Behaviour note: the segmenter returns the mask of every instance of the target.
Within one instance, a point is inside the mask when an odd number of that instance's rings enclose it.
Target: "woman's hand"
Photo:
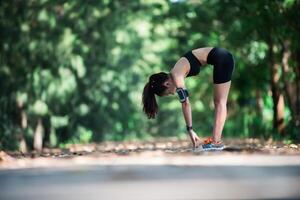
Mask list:
[[[190,130],[189,133],[189,135],[191,139],[193,146],[193,148],[198,147],[200,142],[200,140],[196,133],[195,134],[194,130]]]

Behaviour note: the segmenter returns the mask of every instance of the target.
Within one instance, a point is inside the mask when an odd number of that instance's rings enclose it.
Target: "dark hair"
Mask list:
[[[155,94],[159,96],[162,96],[165,90],[168,89],[162,84],[169,78],[169,74],[168,74],[164,72],[160,72],[160,73],[153,74],[149,77],[149,81],[148,82],[145,86],[143,92],[142,102],[143,104],[143,110],[150,120],[152,118],[154,119],[158,111],[158,106],[156,101]]]

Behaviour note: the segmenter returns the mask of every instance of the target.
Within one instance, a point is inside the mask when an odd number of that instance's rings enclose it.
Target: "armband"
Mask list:
[[[177,88],[176,91],[178,95],[179,99],[179,100],[181,103],[185,102],[187,98],[189,95],[188,91],[185,89],[181,88]]]

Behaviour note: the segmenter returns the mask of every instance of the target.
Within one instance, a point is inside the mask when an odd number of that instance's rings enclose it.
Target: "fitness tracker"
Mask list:
[[[193,129],[192,126],[190,126],[186,125],[186,130],[189,131]]]

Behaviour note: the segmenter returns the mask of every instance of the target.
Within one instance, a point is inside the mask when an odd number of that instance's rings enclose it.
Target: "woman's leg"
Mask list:
[[[213,132],[213,141],[216,142],[220,141],[221,139],[222,131],[226,120],[227,112],[227,99],[231,83],[231,81],[229,81],[224,83],[218,84],[214,84],[214,96],[215,114]]]

